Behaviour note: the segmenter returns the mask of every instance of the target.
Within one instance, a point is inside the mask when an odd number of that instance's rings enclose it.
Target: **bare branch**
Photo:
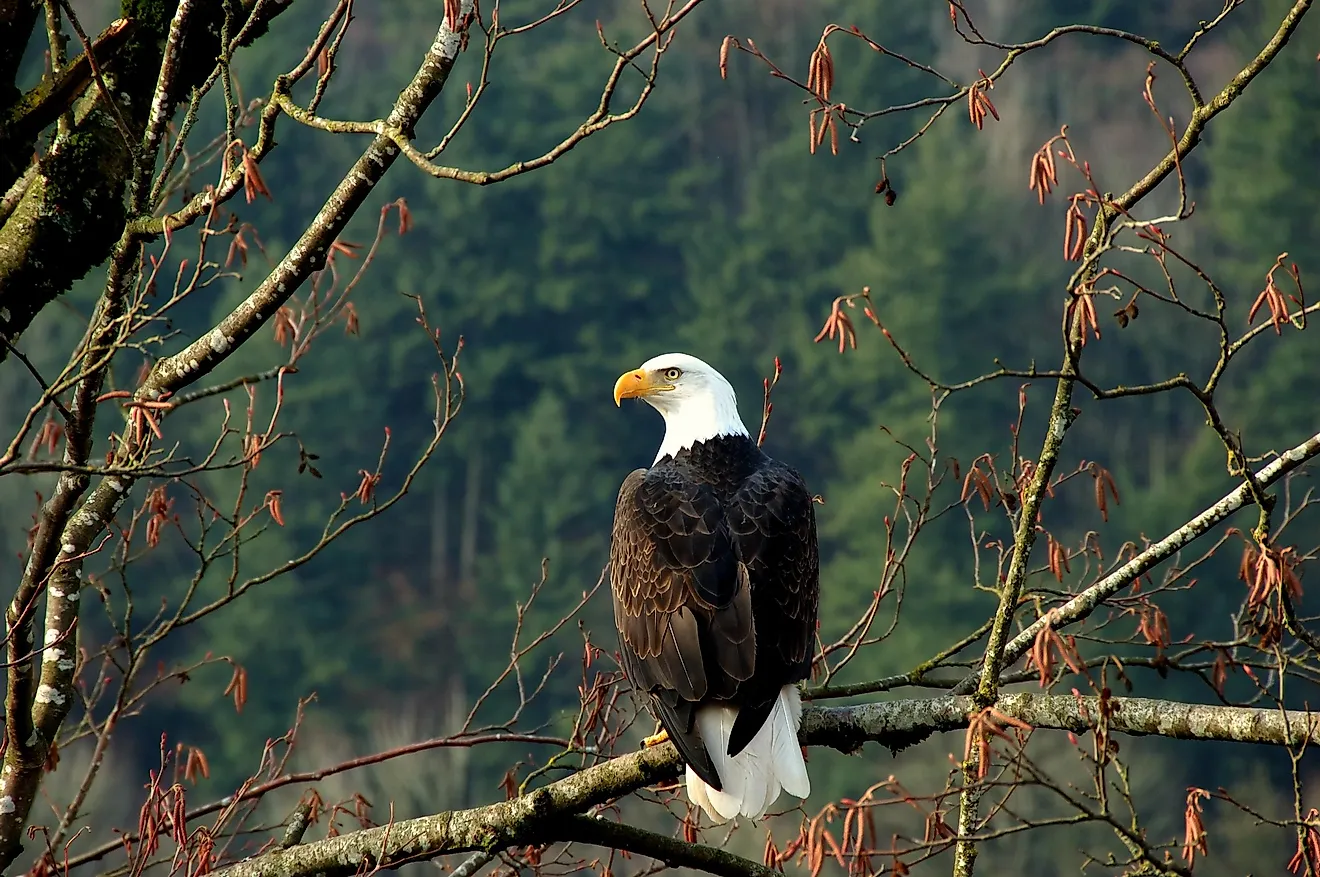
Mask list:
[[[402,821],[271,852],[214,872],[217,877],[299,877],[321,873],[331,877],[354,874],[365,868],[386,868],[447,854],[477,850],[492,851],[518,844],[573,840],[615,845],[720,875],[765,875],[760,866],[726,854],[598,820],[563,823],[565,815],[583,813],[628,793],[675,777],[682,766],[672,742],[626,754],[505,802]],[[1113,698],[1108,730],[1133,735],[1156,735],[1178,739],[1301,745],[1320,729],[1320,718],[1304,712],[1186,704],[1138,698]],[[964,729],[978,708],[972,697],[953,696],[922,700],[905,700],[836,708],[810,708],[805,711],[800,736],[804,743],[854,751],[870,740],[897,750],[918,743],[936,733]],[[1000,713],[1037,728],[1085,733],[1091,730],[1101,713],[1099,698],[1019,694],[1002,696],[994,705]]]
[[[1004,651],[1004,664],[1010,664],[1029,650],[1036,636],[1047,623],[1056,629],[1086,618],[1107,599],[1130,585],[1140,576],[1205,534],[1240,509],[1252,503],[1252,490],[1244,483],[1177,529],[1139,553],[1130,560],[1053,611],[1047,618],[1043,616],[1025,628],[1009,642]],[[1269,487],[1320,454],[1320,433],[1317,433],[1260,469],[1253,476],[1256,485],[1261,488]],[[974,677],[969,676],[954,690],[960,693],[970,690]]]

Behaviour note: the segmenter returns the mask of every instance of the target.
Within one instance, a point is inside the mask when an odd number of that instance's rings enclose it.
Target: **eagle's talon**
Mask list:
[[[661,729],[658,733],[645,737],[642,741],[642,747],[652,747],[669,741],[669,733],[665,730]]]

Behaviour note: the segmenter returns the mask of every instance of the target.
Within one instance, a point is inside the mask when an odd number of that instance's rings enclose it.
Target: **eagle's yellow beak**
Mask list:
[[[619,377],[614,386],[614,399],[617,406],[621,405],[622,400],[628,398],[638,398],[673,389],[673,384],[655,381],[655,374],[639,369],[625,373]]]

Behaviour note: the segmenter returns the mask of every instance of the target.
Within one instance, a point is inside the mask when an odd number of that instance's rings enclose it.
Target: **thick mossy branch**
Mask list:
[[[170,102],[203,82],[215,69],[221,43],[215,28],[201,27],[199,34],[212,34],[210,55],[202,52],[176,67],[162,68],[165,46],[177,49],[183,25],[173,23],[180,0],[125,0],[123,9],[135,24],[110,60],[94,55],[93,87],[88,87],[72,112],[74,123],[39,161],[0,230],[0,340],[0,360],[42,309],[115,250],[106,289],[94,319],[91,351],[112,342],[120,312],[124,274],[135,259],[134,236],[125,234],[128,223],[125,195],[139,168],[156,163],[159,137],[143,146],[149,117],[159,126]],[[113,478],[103,479],[90,499],[82,500],[90,479],[64,476],[52,501],[43,507],[37,542],[9,613],[10,673],[6,696],[6,743],[0,788],[0,870],[8,869],[23,849],[26,824],[35,801],[49,747],[75,699],[70,663],[44,660],[38,677],[33,668],[33,605],[43,587],[48,594],[45,633],[72,648],[77,642],[77,597],[83,557],[126,498],[128,486]],[[75,451],[79,431],[90,434],[95,401],[105,370],[91,355],[75,394],[68,431],[71,463],[86,464]],[[263,22],[229,21],[240,30],[228,43],[239,43],[263,31],[271,16],[290,4],[264,3]],[[258,5],[254,2],[222,6],[248,14]],[[213,17],[220,15],[219,4],[206,4]]]
[[[178,0],[123,0],[122,14],[131,25],[113,33],[104,58],[96,48],[93,54],[117,102],[117,112],[107,112],[98,85],[89,86],[83,100],[88,105],[71,134],[40,160],[37,174],[0,232],[0,336],[13,344],[41,310],[108,257],[125,226],[124,193],[135,166],[135,150],[145,128],[160,71],[163,47]],[[220,54],[224,4],[206,3],[189,27],[180,56],[185,59],[173,80],[167,102],[169,111],[213,72]],[[63,101],[37,97],[39,116],[29,116],[15,104],[23,136],[0,143],[0,152],[30,156],[43,126],[27,123],[58,116]],[[244,45],[266,33],[272,19],[291,5],[292,0],[278,0],[260,5],[261,20],[248,20],[258,2],[243,0],[231,27]],[[0,363],[6,359],[9,346],[0,344]]]
[[[0,232],[0,336],[14,341],[46,304],[80,278],[110,250],[124,223],[123,180],[132,163],[115,123],[99,110],[92,112],[58,148],[41,160],[39,171]],[[8,349],[0,346],[0,362]]]
[[[644,787],[676,777],[681,765],[672,743],[667,743],[617,757],[509,801],[408,820],[274,851],[214,872],[217,877],[299,877],[318,873],[333,877],[471,850],[496,851],[518,844],[575,841],[604,844],[717,874],[763,877],[763,866],[733,855],[593,819],[565,819]],[[1000,712],[1037,728],[1086,733],[1104,716],[1108,732],[1187,739],[1300,745],[1320,730],[1320,717],[1301,712],[1189,704],[1138,698],[1109,698],[1103,710],[1099,698],[1029,694],[1004,695],[994,706]],[[800,736],[804,743],[853,752],[869,741],[899,750],[940,732],[966,729],[969,715],[979,710],[971,696],[953,696],[885,702],[838,708],[807,708]]]
[[[158,362],[137,391],[138,399],[155,399],[181,390],[212,369],[263,325],[312,273],[323,266],[332,244],[400,154],[390,138],[377,136],[336,187],[298,241],[253,293],[198,342]],[[41,778],[44,752],[64,716],[42,700],[42,688],[34,695],[31,662],[19,667],[23,654],[10,663],[18,668],[9,682],[12,705],[7,709],[8,742],[0,779],[0,827],[0,870],[7,869],[21,852],[25,829]],[[128,475],[101,478],[87,491],[85,477],[69,490],[67,503],[43,513],[37,543],[45,532],[54,538],[62,559],[52,562],[50,551],[26,568],[20,594],[36,594],[51,572],[50,563],[58,563],[61,575],[80,576],[83,558],[114,517],[135,483]],[[462,34],[442,25],[411,82],[402,90],[386,120],[394,127],[411,129],[441,93],[462,47]],[[131,263],[135,238],[121,221],[110,272],[94,332],[101,336],[112,331],[123,287],[122,274]],[[30,648],[31,616],[25,601],[10,612],[11,643]],[[46,701],[62,698],[55,706],[72,703],[75,695],[71,687],[56,691],[55,684],[69,684],[70,678],[41,676]],[[96,374],[82,379],[74,396],[93,410],[103,369],[94,366]],[[48,604],[47,619],[72,627],[77,615],[63,613],[60,604]],[[132,449],[124,442],[111,464],[127,465]],[[10,258],[18,265],[22,254],[31,262],[32,251],[15,249]],[[0,305],[5,294],[17,296],[0,275]],[[473,0],[461,0],[459,21],[472,9]],[[48,595],[63,580],[53,575]],[[116,182],[122,191],[129,174],[125,172]],[[343,523],[339,533],[365,517]],[[570,813],[589,804],[559,809]],[[25,713],[31,703],[30,729]],[[61,637],[65,628],[52,627]],[[59,483],[74,485],[71,477]]]
[[[645,786],[674,778],[680,767],[676,749],[668,743],[616,758],[511,800],[468,810],[452,811],[316,841],[265,855],[217,873],[232,877],[254,877],[258,875],[351,875],[366,863],[386,867],[393,864],[427,859],[441,854],[474,850],[498,850],[539,836],[557,819],[584,811]]]
[[[80,54],[54,76],[44,79],[40,85],[8,104],[8,113],[0,128],[0,188],[9,188],[23,173],[31,162],[35,144],[42,131],[56,122],[60,115],[71,110],[93,79],[93,57],[98,65],[107,65],[127,42],[135,29],[135,23],[125,18],[114,22],[94,40],[90,59],[86,52]]]

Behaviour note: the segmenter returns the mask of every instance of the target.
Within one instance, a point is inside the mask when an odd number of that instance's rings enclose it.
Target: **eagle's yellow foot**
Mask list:
[[[660,729],[658,732],[643,739],[642,744],[643,747],[652,747],[663,743],[669,741],[669,736],[667,731]]]

